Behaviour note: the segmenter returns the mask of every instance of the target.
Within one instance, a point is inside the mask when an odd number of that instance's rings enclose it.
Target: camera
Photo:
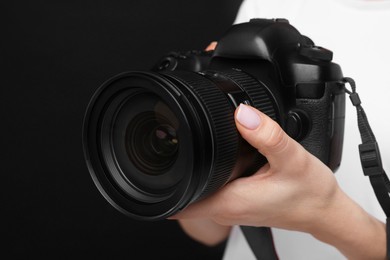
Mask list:
[[[93,95],[85,114],[83,130],[83,144],[86,161],[93,180],[101,193],[116,209],[133,218],[140,220],[159,220],[169,217],[195,201],[202,199],[236,178],[251,175],[268,161],[241,137],[235,126],[234,113],[237,106],[242,103],[250,105],[265,113],[281,125],[288,134],[335,172],[340,163],[343,140],[345,108],[345,95],[341,67],[332,61],[333,56],[331,51],[315,45],[311,39],[301,34],[286,19],[253,19],[249,22],[232,26],[219,41],[215,51],[200,51],[172,52],[162,58],[152,70],[124,72],[106,81]]]

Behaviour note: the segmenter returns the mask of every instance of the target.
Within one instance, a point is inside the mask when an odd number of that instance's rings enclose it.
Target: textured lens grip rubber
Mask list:
[[[191,72],[177,71],[172,73],[176,79],[179,78],[181,82],[185,83],[188,88],[190,88],[207,112],[207,116],[211,125],[210,131],[212,132],[213,142],[214,157],[212,170],[204,184],[206,184],[199,198],[203,197],[224,185],[229,179],[234,166],[237,160],[239,140],[239,134],[235,126],[234,118],[233,116],[235,108],[230,105],[229,101],[223,92],[212,81],[197,73]]]
[[[229,78],[233,81],[242,89],[243,89],[250,99],[253,106],[259,110],[267,115],[274,120],[277,121],[276,107],[274,103],[275,101],[269,93],[269,92],[265,85],[251,76],[241,71],[237,70],[231,70],[227,72],[224,72],[224,76]]]

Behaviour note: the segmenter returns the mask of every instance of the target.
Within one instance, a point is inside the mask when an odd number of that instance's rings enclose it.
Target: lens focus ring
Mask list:
[[[228,77],[244,90],[250,99],[254,107],[261,111],[267,115],[274,120],[277,121],[277,110],[274,103],[274,98],[271,97],[265,85],[247,74],[241,71],[233,70],[224,73],[224,76]]]
[[[210,80],[197,73],[192,72],[176,71],[168,75],[178,80],[179,80],[192,90],[202,103],[209,116],[214,139],[213,143],[215,144],[214,151],[214,163],[211,176],[207,176],[206,185],[200,197],[203,197],[221,187],[229,180],[238,155],[239,134],[235,126],[234,118],[233,116],[235,108],[231,106],[224,93]]]

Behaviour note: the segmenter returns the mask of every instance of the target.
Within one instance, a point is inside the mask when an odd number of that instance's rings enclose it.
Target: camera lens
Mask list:
[[[136,166],[139,170],[147,174],[155,175],[164,174],[172,165],[176,161],[179,143],[176,131],[171,122],[159,113],[149,112],[143,112],[134,118],[127,127],[126,134],[126,143],[127,153],[130,159]]]
[[[132,72],[121,74],[104,83],[91,99],[84,121],[84,134],[83,139],[85,156],[91,176],[102,194],[116,208],[127,215],[140,220],[154,220],[166,218],[196,201],[215,191],[231,180],[243,174],[251,174],[265,163],[265,158],[241,138],[235,126],[234,113],[236,106],[242,102],[249,103],[275,118],[274,102],[265,85],[249,75],[240,71],[198,73],[186,71],[160,72]]]
[[[119,186],[120,189],[128,195],[137,199],[152,203],[157,198],[172,191],[182,178],[179,168],[186,160],[186,152],[180,149],[179,138],[185,131],[178,118],[164,99],[155,93],[143,88],[134,87],[118,93],[112,96],[102,117],[103,132],[101,134],[102,156],[109,167],[109,174]]]

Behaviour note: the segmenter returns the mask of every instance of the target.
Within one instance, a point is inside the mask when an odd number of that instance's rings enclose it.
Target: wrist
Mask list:
[[[386,229],[384,224],[369,214],[351,199],[342,191],[338,189],[328,206],[319,214],[314,222],[309,229],[309,233],[319,240],[335,247],[347,257],[350,259],[385,259],[386,253]]]

